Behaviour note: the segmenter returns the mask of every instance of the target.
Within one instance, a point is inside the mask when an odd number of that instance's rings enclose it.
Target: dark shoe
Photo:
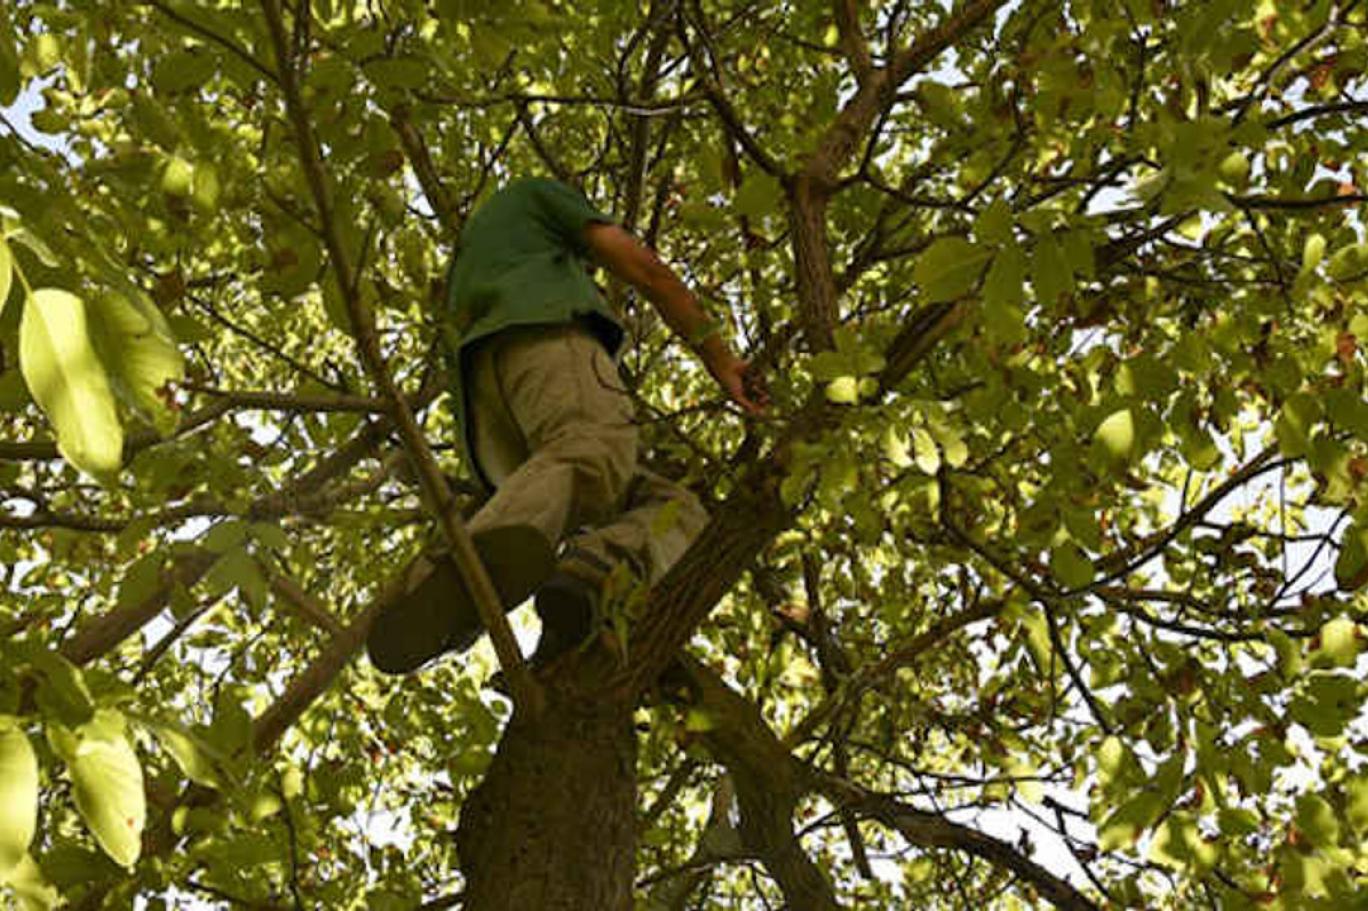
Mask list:
[[[418,558],[427,565],[413,567],[414,581],[408,592],[382,611],[369,630],[366,647],[371,663],[385,674],[407,674],[447,651],[463,651],[471,647],[483,631],[473,599],[453,559],[445,556]],[[551,545],[540,532],[528,526],[504,526],[472,535],[475,547],[489,573],[505,610],[511,610],[529,597],[551,573],[556,562]]]
[[[534,673],[544,670],[559,658],[585,645],[598,630],[601,620],[599,616],[600,586],[564,570],[556,570],[536,593],[535,607],[543,625],[539,641],[528,661],[529,669]],[[486,686],[505,695],[510,695],[505,674],[501,668],[489,678]]]
[[[529,660],[535,670],[544,668],[559,657],[581,646],[597,631],[600,586],[568,572],[558,570],[552,574],[536,593],[535,606],[542,623],[542,632],[537,646]]]

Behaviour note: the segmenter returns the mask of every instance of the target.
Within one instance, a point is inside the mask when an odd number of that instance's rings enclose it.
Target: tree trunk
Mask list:
[[[463,907],[469,911],[584,911],[631,911],[635,854],[636,747],[631,705],[621,700],[586,701],[583,689],[564,680],[576,672],[568,668],[547,691],[548,708],[533,720],[515,718],[509,723],[484,781],[466,798],[457,833],[457,846],[466,883]]]

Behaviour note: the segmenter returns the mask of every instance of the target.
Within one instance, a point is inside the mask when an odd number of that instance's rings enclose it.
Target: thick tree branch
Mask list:
[[[368,413],[383,413],[388,411],[389,404],[383,399],[364,396],[332,394],[288,393],[240,390],[228,390],[188,383],[185,388],[217,399],[227,401],[232,409],[254,409],[301,413],[355,412]]]
[[[344,630],[343,625],[333,613],[291,577],[279,571],[266,567],[272,590],[304,620],[322,631],[334,635],[341,634]]]
[[[1061,911],[1099,911],[1099,906],[1065,880],[1054,875],[1010,844],[948,819],[942,815],[917,809],[888,796],[877,794],[834,776],[817,775],[814,780],[820,790],[839,806],[847,807],[864,817],[876,820],[896,830],[911,844],[926,848],[950,849],[969,854],[1017,875]]]
[[[833,7],[841,48],[848,60],[859,84],[863,85],[872,76],[874,69],[868,44],[860,28],[859,19],[859,12],[862,5],[858,0],[834,0]]]
[[[291,681],[284,692],[255,721],[253,727],[253,749],[259,754],[267,753],[303,713],[333,682],[360,649],[375,618],[383,609],[406,592],[409,584],[406,573],[400,573],[392,579],[381,594],[370,601],[366,608],[348,622],[344,628],[332,637],[311,664]]]
[[[108,652],[145,625],[166,607],[172,594],[177,587],[190,587],[197,583],[217,560],[219,555],[201,549],[197,549],[173,558],[169,566],[163,570],[160,583],[154,590],[141,600],[116,608],[83,623],[72,636],[63,643],[59,650],[63,656],[75,664],[82,665]]]
[[[719,676],[692,658],[682,655],[670,674],[677,674],[693,695],[694,707],[705,714],[711,726],[701,737],[712,753],[728,769],[735,786],[741,817],[739,830],[746,852],[759,858],[783,891],[788,907],[798,911],[839,909],[830,881],[804,851],[793,827],[793,813],[805,791],[804,770],[769,728],[753,704],[730,688]]]

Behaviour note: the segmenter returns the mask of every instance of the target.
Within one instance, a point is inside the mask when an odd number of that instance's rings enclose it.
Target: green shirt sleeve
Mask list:
[[[533,196],[541,219],[576,255],[587,259],[589,252],[584,235],[584,228],[591,223],[614,223],[615,219],[593,207],[582,192],[562,182],[549,179],[538,179],[535,183]]]

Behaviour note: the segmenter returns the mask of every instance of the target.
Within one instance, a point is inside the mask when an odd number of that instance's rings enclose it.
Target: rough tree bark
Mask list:
[[[457,845],[466,881],[463,907],[485,911],[538,908],[547,911],[577,911],[588,908],[616,911],[631,910],[636,830],[636,748],[631,703],[621,700],[590,701],[579,688],[559,687],[549,692],[547,710],[533,719],[511,721],[484,781],[468,798],[462,810]]]

